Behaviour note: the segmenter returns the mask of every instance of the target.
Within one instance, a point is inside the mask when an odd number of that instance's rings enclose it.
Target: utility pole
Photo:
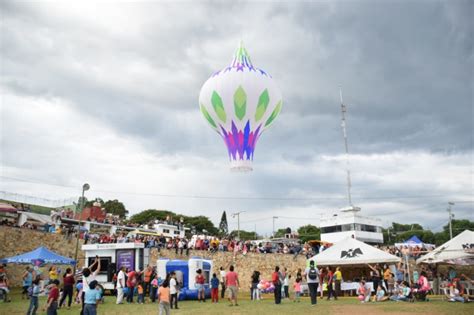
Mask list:
[[[274,239],[275,235],[275,219],[278,219],[278,216],[273,216],[272,219],[273,219],[273,223],[272,236]]]
[[[238,222],[237,237],[239,241],[240,239],[240,214],[246,211],[241,211],[239,212],[233,213],[232,216],[234,219],[237,215]]]
[[[341,125],[343,133],[345,147],[346,163],[347,188],[349,206],[353,207],[351,195],[351,177],[350,173],[349,156],[348,142],[346,130],[346,121],[345,114],[347,110],[346,107],[343,102],[342,92],[342,88],[340,88],[341,113],[342,117],[341,118]]]
[[[447,210],[449,214],[449,223],[450,239],[454,238],[453,237],[452,230],[452,218],[454,218],[454,214],[452,214],[452,210],[451,207],[456,203],[452,202],[448,202],[448,208]]]

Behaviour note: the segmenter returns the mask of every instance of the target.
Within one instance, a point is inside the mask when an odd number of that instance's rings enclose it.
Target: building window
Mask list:
[[[170,230],[168,229],[163,229],[163,233],[170,233]]]
[[[176,230],[174,232],[175,235],[179,235],[180,233],[180,231]]]
[[[353,231],[357,231],[372,232],[381,233],[382,231],[381,227],[369,225],[361,224],[342,224],[344,225],[339,225],[326,227],[322,227],[321,229],[321,233],[333,233],[338,232]]]

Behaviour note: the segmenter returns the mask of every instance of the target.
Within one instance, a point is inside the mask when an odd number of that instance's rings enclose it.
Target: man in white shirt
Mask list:
[[[179,290],[177,286],[176,274],[175,272],[171,272],[170,285],[170,308],[173,309],[173,301],[174,303],[175,309],[178,309],[178,292]]]
[[[226,283],[225,279],[226,275],[226,272],[224,268],[222,267],[220,267],[220,281],[222,290],[221,293],[221,299],[224,299],[225,295],[226,287],[225,283]]]
[[[117,277],[117,297],[116,304],[123,304],[123,300],[124,294],[123,289],[125,286],[126,285],[125,280],[125,268],[123,265],[120,269],[120,270]]]

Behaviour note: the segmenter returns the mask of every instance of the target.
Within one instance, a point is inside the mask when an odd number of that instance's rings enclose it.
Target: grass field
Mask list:
[[[370,315],[387,314],[395,315],[400,314],[441,314],[470,315],[474,314],[474,303],[450,303],[435,297],[428,302],[417,302],[413,303],[401,302],[391,302],[360,304],[355,298],[349,297],[341,298],[337,301],[318,300],[317,306],[311,307],[308,298],[303,298],[300,304],[284,299],[281,305],[275,305],[270,295],[264,296],[264,300],[254,302],[249,300],[241,294],[245,299],[239,301],[239,307],[229,307],[227,301],[221,301],[217,304],[212,304],[209,300],[205,303],[199,303],[195,301],[183,301],[179,303],[180,310],[172,310],[172,314],[253,314],[263,315],[290,314],[298,314],[302,315],[311,314],[349,314],[353,315],[358,314]],[[98,314],[128,314],[132,315],[145,314],[158,314],[158,304],[145,304],[141,305],[133,304],[115,305],[113,297],[107,296],[105,304],[99,305]],[[0,315],[25,314],[29,304],[28,300],[22,300],[16,290],[11,296],[12,303],[0,303]],[[71,310],[59,309],[58,314],[79,314],[80,309],[79,305],[74,305]],[[45,314],[41,308],[45,303],[45,298],[40,298],[40,308],[38,314]]]

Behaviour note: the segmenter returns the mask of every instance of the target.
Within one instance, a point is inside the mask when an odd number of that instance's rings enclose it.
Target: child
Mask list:
[[[39,305],[38,304],[38,300],[40,292],[40,287],[39,283],[40,281],[39,279],[35,279],[32,283],[33,286],[28,290],[30,290],[28,293],[30,296],[30,305],[27,312],[27,315],[35,315]],[[30,293],[31,290],[31,294]]]
[[[76,286],[77,293],[76,294],[76,304],[82,304],[82,299],[83,285],[82,281],[79,281]]]
[[[159,310],[159,315],[164,315],[162,314],[169,315],[170,313],[170,295],[169,282],[167,278],[166,280],[164,280],[162,285],[158,290]]]
[[[301,278],[297,277],[294,284],[294,298],[293,302],[300,302],[301,290]]]
[[[379,284],[377,288],[376,294],[373,298],[373,302],[380,302],[388,300],[388,296],[385,296],[385,291],[383,289],[381,284]]]
[[[151,282],[151,290],[150,295],[152,303],[155,303],[157,295],[158,288],[159,284],[158,279],[158,275],[155,275],[154,279]]]
[[[101,294],[99,289],[97,280],[94,280],[89,283],[89,290],[86,291],[84,297],[84,315],[96,315],[97,313],[97,306],[99,303],[101,299]]]
[[[218,296],[219,280],[217,277],[216,273],[213,273],[213,275],[211,281],[211,295],[212,303],[218,303]]]
[[[144,295],[143,282],[140,282],[138,285],[138,297],[137,304],[144,304]]]

